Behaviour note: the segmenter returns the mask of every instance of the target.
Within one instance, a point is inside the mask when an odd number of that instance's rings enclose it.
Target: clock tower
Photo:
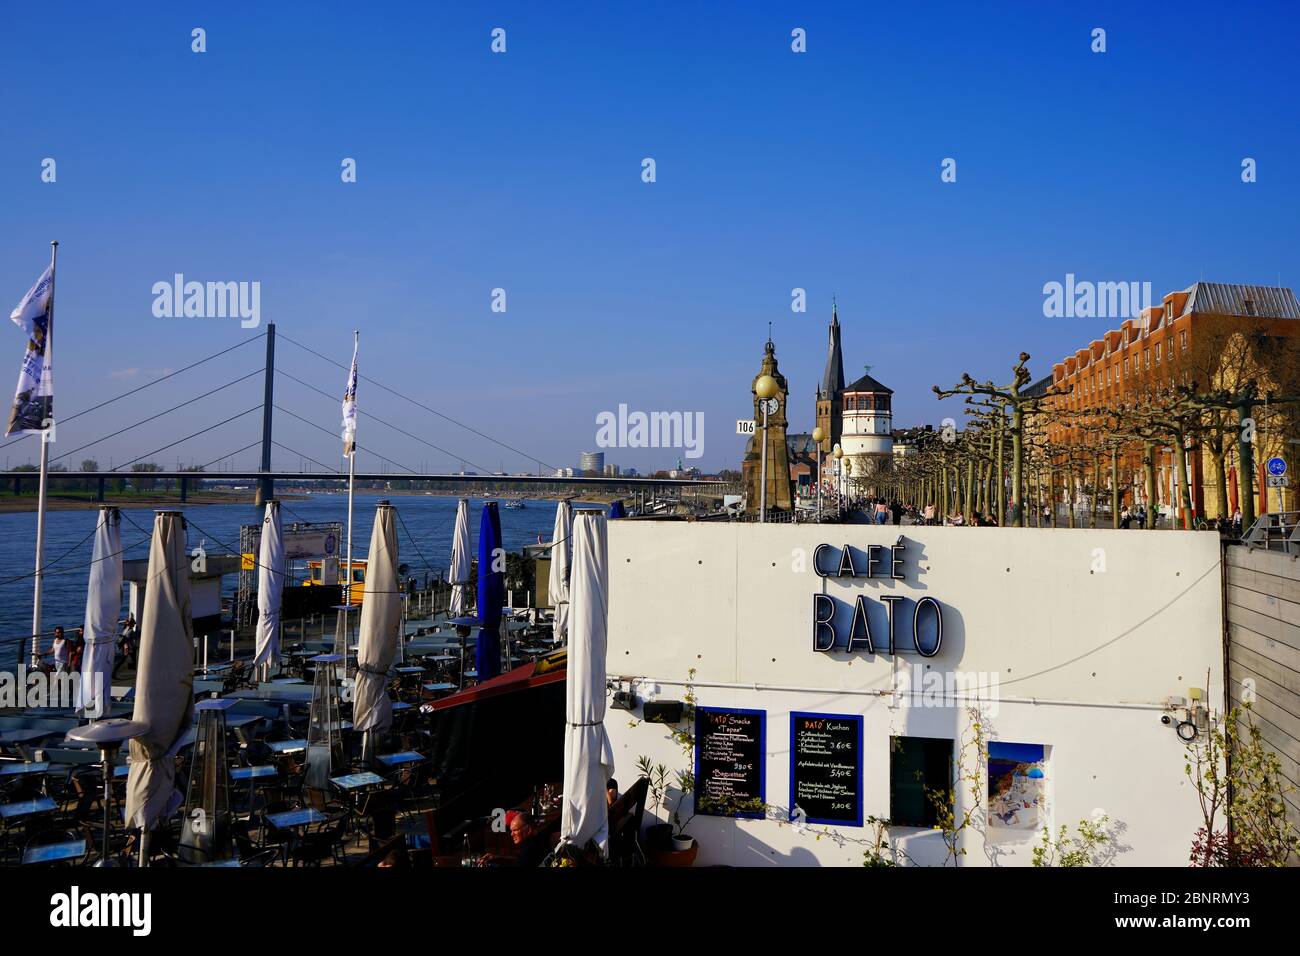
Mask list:
[[[786,433],[788,424],[787,415],[788,381],[779,371],[773,342],[769,339],[766,343],[762,363],[751,384],[751,392],[756,432],[748,447],[742,468],[746,491],[746,511],[756,514],[760,511],[762,475],[762,450],[764,441],[767,446],[767,486],[766,505],[768,510],[793,510],[793,495]],[[762,401],[755,390],[758,379],[765,375],[771,376],[778,384],[778,392],[769,402],[766,434],[764,434]]]

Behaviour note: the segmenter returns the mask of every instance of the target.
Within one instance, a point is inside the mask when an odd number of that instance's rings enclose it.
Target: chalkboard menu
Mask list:
[[[823,824],[863,826],[862,784],[862,751],[863,723],[862,716],[791,712],[791,818],[798,818],[800,810],[806,822]]]
[[[765,711],[697,707],[695,723],[696,745],[696,773],[695,805],[698,813],[719,816],[760,818],[764,816],[765,788]]]

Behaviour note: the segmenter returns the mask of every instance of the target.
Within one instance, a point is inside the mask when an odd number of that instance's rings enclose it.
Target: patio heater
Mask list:
[[[213,698],[199,701],[195,706],[197,725],[191,770],[182,817],[182,826],[178,855],[183,862],[195,864],[208,863],[228,856],[231,848],[229,784],[229,772],[226,761],[226,728],[225,711],[237,704],[238,700]]]
[[[68,739],[89,743],[97,746],[101,754],[104,792],[102,801],[104,812],[102,854],[97,866],[104,867],[115,866],[109,856],[110,812],[112,795],[111,791],[113,776],[112,756],[114,751],[119,750],[122,742],[144,735],[150,729],[146,723],[120,718],[115,718],[96,722],[70,730],[66,735]]]
[[[342,604],[333,607],[337,614],[333,654],[346,663],[350,655],[350,648],[354,639],[353,637],[350,614],[351,606],[346,604]]]
[[[467,640],[472,630],[477,628],[479,624],[478,618],[467,615],[451,619],[448,623],[455,628],[459,641],[458,689],[464,689],[464,672],[466,668],[466,658]]]
[[[339,654],[323,654],[309,659],[315,666],[307,739],[305,787],[323,791],[328,790],[330,777],[345,765],[339,706],[338,665],[343,659]]]

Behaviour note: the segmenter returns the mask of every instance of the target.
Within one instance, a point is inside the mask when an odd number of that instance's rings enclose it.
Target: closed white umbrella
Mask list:
[[[471,571],[471,548],[469,522],[469,499],[460,499],[458,503],[453,537],[449,578],[452,588],[448,613],[448,617],[453,618],[467,615],[469,608],[469,582]]]
[[[119,510],[114,507],[102,507],[99,513],[89,578],[84,627],[85,648],[83,653],[78,705],[83,716],[93,720],[108,714],[118,617],[122,600],[123,569]]]
[[[254,666],[263,668],[267,677],[280,660],[280,623],[283,585],[285,574],[285,553],[279,500],[267,501],[260,539],[258,565],[258,604],[259,614],[256,635]]]
[[[184,736],[193,723],[193,635],[189,569],[184,521],[180,511],[157,512],[152,536],[141,618],[140,644],[135,689],[133,720],[149,727],[144,734],[131,740],[126,812],[128,825],[151,831],[160,819],[179,807],[182,797],[175,787],[175,755]]]
[[[571,536],[573,519],[571,504],[567,501],[561,501],[557,508],[552,538],[551,559],[548,588],[551,602],[555,609],[554,638],[557,642],[567,636],[570,609],[569,584],[572,544]]]
[[[614,766],[613,752],[605,729],[608,569],[607,524],[604,515],[577,515],[572,529],[573,565],[570,581],[571,610],[566,683],[566,728],[561,841],[582,850],[593,839],[604,853],[608,848],[608,811],[606,787]]]
[[[387,693],[388,674],[397,652],[401,611],[401,604],[397,580],[398,551],[395,528],[395,509],[385,500],[378,505],[370,543],[360,623],[353,710],[353,730],[366,732],[364,754],[367,759],[372,756],[374,736],[387,730],[392,724],[392,705]]]

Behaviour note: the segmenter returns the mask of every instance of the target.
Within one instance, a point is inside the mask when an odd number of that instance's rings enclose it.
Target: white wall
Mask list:
[[[1164,699],[1208,683],[1212,704],[1222,702],[1221,573],[1217,536],[1182,532],[773,525],[621,521],[611,523],[609,676],[632,679],[639,698],[679,699],[691,667],[700,705],[767,710],[766,801],[787,810],[790,710],[864,715],[864,808],[867,815],[889,815],[889,736],[961,737],[967,728],[968,705],[900,706],[890,693],[899,669],[975,672],[982,686],[997,687],[987,724],[994,740],[1047,745],[1047,803],[1051,825],[1071,824],[1099,809],[1117,824],[1118,864],[1185,865],[1198,818],[1195,795],[1183,772],[1183,746],[1160,719]],[[819,591],[852,603],[858,593],[935,597],[944,608],[944,649],[929,661],[914,654],[816,653],[812,648],[812,595]],[[823,839],[778,823],[698,817],[689,829],[701,841],[700,864],[861,864],[863,849],[856,843],[835,844],[836,833],[856,842],[868,834],[861,828],[816,827]],[[892,545],[901,530],[907,539],[904,580],[820,578],[810,569],[816,544]],[[640,753],[676,768],[690,765],[663,725],[629,725],[629,713],[611,709],[607,721],[621,783],[631,783]],[[1033,840],[997,840],[995,852],[972,832],[961,865],[1027,864]],[[941,863],[945,853],[936,832],[896,832],[897,843],[918,863]],[[898,648],[910,645],[910,629],[899,629]]]

